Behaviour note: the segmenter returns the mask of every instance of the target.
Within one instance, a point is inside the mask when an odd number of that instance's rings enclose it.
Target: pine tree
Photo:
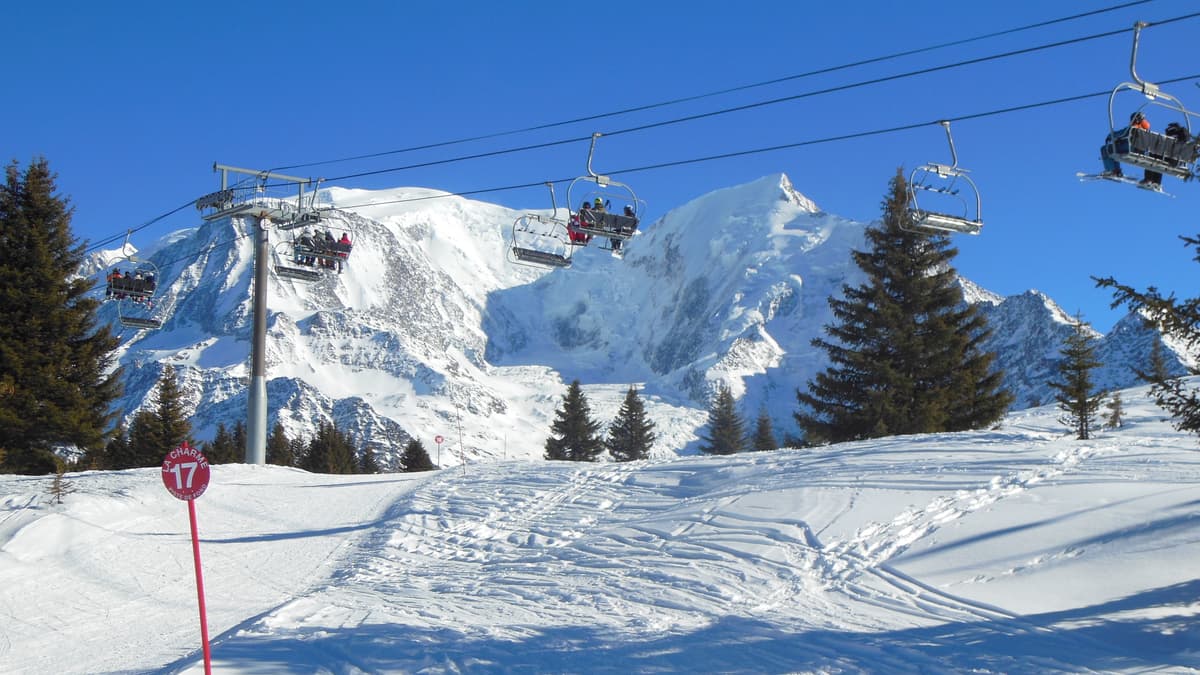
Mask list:
[[[757,418],[754,433],[749,443],[750,448],[754,451],[770,451],[778,449],[779,446],[774,434],[770,418],[765,408],[761,409]]]
[[[357,473],[359,466],[353,446],[349,438],[332,423],[321,422],[316,437],[311,441],[300,463],[300,467],[313,473],[346,474]]]
[[[1200,298],[1178,299],[1171,295],[1164,296],[1158,289],[1151,287],[1142,292],[1118,283],[1111,277],[1096,280],[1099,287],[1111,288],[1114,292],[1114,305],[1126,305],[1152,323],[1161,333],[1183,341],[1187,349],[1194,350],[1200,347]],[[1181,375],[1160,380],[1152,380],[1150,392],[1158,405],[1173,417],[1175,429],[1200,434],[1200,388],[1189,388]],[[1195,260],[1200,263],[1200,237],[1180,237],[1184,244],[1196,250]],[[1200,375],[1200,368],[1188,367],[1188,375]]]
[[[580,381],[576,379],[569,386],[561,407],[556,410],[556,418],[551,427],[551,437],[546,440],[544,458],[548,460],[595,461],[604,449],[604,444],[599,435],[600,424],[592,419],[589,405],[581,388]]]
[[[128,430],[122,421],[111,433],[108,441],[102,451],[89,451],[84,457],[81,468],[89,470],[102,470],[133,467],[133,462],[128,437]]]
[[[1156,338],[1152,343],[1146,371],[1133,368],[1135,375],[1142,381],[1151,384],[1157,384],[1164,383],[1171,378],[1163,350],[1161,340]]]
[[[809,383],[809,391],[796,391],[801,408],[794,416],[810,445],[902,434],[964,430],[983,427],[999,420],[1013,400],[1009,393],[1000,389],[1003,373],[993,371],[994,354],[981,351],[989,332],[984,318],[972,305],[966,303],[951,262],[957,254],[946,236],[912,231],[906,180],[898,169],[883,203],[883,222],[865,230],[869,251],[853,251],[854,263],[867,274],[867,281],[858,287],[843,286],[843,297],[828,300],[836,322],[824,328],[830,339],[814,338],[813,345],[827,352],[830,366]]]
[[[98,325],[94,314],[99,302],[86,296],[93,282],[77,275],[85,250],[74,238],[69,227],[73,211],[67,199],[56,195],[55,177],[45,159],[35,159],[22,174],[15,162],[6,168],[6,183],[0,187],[0,279],[0,306],[4,318],[0,323],[0,449],[6,451],[2,471],[40,475],[57,471],[52,450],[57,446],[73,446],[85,450],[98,450],[105,445],[106,432],[118,414],[110,408],[120,393],[120,370],[112,368],[118,342],[106,325]]]
[[[163,446],[152,458],[152,462],[147,466],[159,466],[167,453],[185,441],[190,441],[191,429],[189,418],[183,407],[182,394],[177,381],[177,372],[173,366],[166,365],[158,384],[156,413],[161,429],[161,438]]]
[[[1123,402],[1119,391],[1114,393],[1106,404],[1106,409],[1108,410],[1108,414],[1105,419],[1105,426],[1112,429],[1117,429],[1122,427],[1124,422],[1124,415]]]
[[[134,416],[129,427],[128,439],[125,445],[126,453],[123,458],[118,456],[111,457],[110,462],[113,469],[121,469],[145,467],[161,464],[162,458],[169,450],[162,450],[164,444],[162,440],[161,427],[154,412],[150,410],[139,410]],[[160,459],[156,462],[152,459],[156,456]]]
[[[420,440],[416,438],[412,438],[405,446],[401,460],[402,467],[404,472],[420,472],[432,470],[436,467]]]
[[[635,387],[630,386],[620,409],[609,429],[605,445],[611,457],[618,462],[622,462],[646,459],[656,438],[654,432],[655,424],[649,420],[646,414],[644,404]]]
[[[233,445],[237,450],[237,459],[232,460],[236,462],[244,461],[247,453],[247,434],[246,423],[244,419],[238,419],[232,432]]]
[[[301,438],[289,439],[288,446],[293,460],[290,466],[304,468],[304,464],[308,451],[308,443]]]
[[[151,467],[160,466],[166,454],[186,440],[190,442],[191,426],[183,408],[182,395],[176,381],[176,371],[172,365],[166,365],[157,384],[154,407],[150,410],[138,411],[130,427],[129,444],[133,467]]]
[[[707,442],[700,448],[705,454],[728,455],[745,451],[745,440],[744,423],[736,409],[736,403],[730,388],[721,384],[708,411],[708,435],[701,438]]]
[[[1060,352],[1063,358],[1058,367],[1059,380],[1050,382],[1049,386],[1058,392],[1055,397],[1063,414],[1059,420],[1074,431],[1078,440],[1089,440],[1095,425],[1096,415],[1106,392],[1094,390],[1090,372],[1101,365],[1095,354],[1095,337],[1091,335],[1088,324],[1078,314],[1072,333],[1068,335]]]
[[[223,423],[219,423],[213,441],[201,445],[202,451],[210,464],[224,464],[238,462],[242,457],[241,449],[236,446],[233,436],[228,430]]]
[[[293,453],[293,447],[287,436],[282,423],[277,422],[268,437],[266,443],[266,460],[268,464],[283,466],[293,466],[295,462],[295,457]]]
[[[381,469],[374,451],[369,445],[363,451],[358,463],[358,473],[363,474],[376,474],[381,473]]]
[[[52,499],[58,504],[63,504],[63,496],[77,491],[73,483],[65,479],[64,476],[66,470],[65,463],[59,459],[56,466],[56,471],[53,479],[48,491]]]
[[[360,462],[354,441],[349,434],[338,429],[335,424],[330,424],[333,433],[331,441],[331,456],[333,460],[334,473],[354,474],[360,469]]]
[[[325,428],[325,423],[322,421],[316,437],[305,446],[304,451],[299,456],[299,461],[295,464],[306,471],[313,473],[332,473],[329,469],[329,447],[320,434]]]

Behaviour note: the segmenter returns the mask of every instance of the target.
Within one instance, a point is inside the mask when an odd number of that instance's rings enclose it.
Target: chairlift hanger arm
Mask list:
[[[608,176],[597,174],[592,168],[592,161],[594,154],[597,139],[602,136],[602,132],[593,132],[586,165],[587,175],[602,187],[608,186],[610,180]]]
[[[553,209],[553,213],[552,218],[557,219],[557,208],[555,191],[554,186],[554,182],[550,181],[546,181],[544,184],[548,187],[551,195]]]
[[[140,262],[140,260],[132,254],[127,252],[130,245],[130,238],[132,234],[132,229],[128,229],[124,242],[121,248],[122,255],[128,260],[133,263]]]
[[[958,168],[958,163],[956,151],[951,131],[949,120],[942,120],[937,123],[944,127],[950,149],[952,161],[950,168],[951,171],[956,171]]]
[[[316,183],[311,193],[310,197],[309,210],[313,211],[317,210],[316,202],[321,183],[326,179],[322,178],[319,178],[314,182]]]
[[[1157,92],[1157,86],[1141,79],[1136,70],[1136,63],[1141,30],[1149,25],[1146,22],[1136,21],[1133,26],[1134,30],[1133,37],[1130,64],[1130,72],[1133,79],[1143,90],[1148,95],[1153,95],[1145,89],[1150,88]]]

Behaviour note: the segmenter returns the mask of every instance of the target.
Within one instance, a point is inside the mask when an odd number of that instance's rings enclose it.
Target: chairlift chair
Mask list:
[[[592,236],[625,241],[632,237],[637,228],[644,209],[644,202],[640,201],[631,187],[623,183],[613,180],[609,176],[596,174],[591,167],[597,138],[603,134],[596,132],[592,136],[587,162],[587,174],[574,179],[568,188],[568,210],[582,198],[590,205],[599,200],[604,207],[604,211],[580,206],[578,210],[573,212],[578,220],[578,230]],[[614,212],[614,207],[631,206],[633,215]]]
[[[161,321],[151,316],[151,309],[160,279],[158,267],[150,261],[129,253],[129,232],[122,247],[122,256],[106,274],[105,299],[116,303],[119,321],[125,327],[154,329],[161,328]],[[114,276],[120,270],[121,276]]]
[[[517,218],[513,223],[511,245],[506,254],[507,260],[514,264],[545,268],[563,268],[571,266],[571,254],[573,247],[568,224],[557,217],[557,205],[554,192],[553,183],[547,182],[552,198],[553,214],[549,216],[535,213],[526,213]]]
[[[275,249],[276,262],[274,266],[275,271],[280,277],[309,282],[321,280],[322,273],[316,269],[312,269],[305,267],[308,263],[303,249],[290,240],[277,245]]]
[[[146,329],[159,329],[162,325],[161,321],[150,316],[137,314],[138,311],[143,311],[138,308],[127,304],[128,300],[118,302],[118,318],[122,326],[131,328]]]
[[[299,234],[292,228],[290,241],[283,242],[277,248],[277,259],[287,260],[287,263],[276,263],[275,270],[280,276],[304,281],[314,281],[320,279],[322,273],[334,272],[341,273],[347,264],[356,238],[350,236],[351,229],[344,226],[339,228],[351,243],[343,243],[338,237],[330,241],[322,235],[327,232],[331,237],[334,231],[327,227],[322,234],[314,233],[310,235],[306,229]]]
[[[1149,24],[1138,22],[1134,24],[1134,34],[1130,65],[1130,72],[1134,82],[1120,82],[1110,94],[1108,112],[1110,130],[1101,151],[1117,162],[1188,180],[1196,174],[1195,164],[1197,160],[1197,140],[1191,136],[1190,118],[1196,114],[1188,110],[1179,99],[1163,91],[1159,86],[1141,79],[1136,70],[1136,61],[1141,29]],[[1148,99],[1135,110],[1140,113],[1148,106],[1154,106],[1170,112],[1175,121],[1182,120],[1181,125],[1187,132],[1187,139],[1172,138],[1161,131],[1148,130],[1130,125],[1117,128],[1116,100],[1121,92],[1135,92]],[[1116,180],[1123,177],[1115,174],[1085,175],[1081,177],[1109,178]]]
[[[513,263],[546,268],[565,268],[571,266],[571,253],[573,246],[565,239],[566,224],[561,221],[532,214],[525,214],[514,221],[512,233],[513,243],[508,252],[508,260]]]
[[[948,233],[979,234],[983,225],[981,214],[981,198],[977,186],[968,174],[967,170],[959,167],[949,121],[945,120],[939,122],[945,129],[952,157],[952,164],[930,163],[912,170],[908,182],[908,223],[905,229],[926,233]],[[952,198],[961,204],[961,210],[951,214],[946,209],[932,210],[918,198],[922,194],[926,194],[926,204],[933,195],[941,195]],[[941,197],[932,197],[939,205],[948,202]]]

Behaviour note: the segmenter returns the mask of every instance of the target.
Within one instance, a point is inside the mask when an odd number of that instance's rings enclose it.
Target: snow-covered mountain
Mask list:
[[[793,432],[794,393],[826,365],[824,354],[809,344],[831,320],[827,297],[863,280],[848,253],[863,246],[864,224],[823,212],[779,173],[700,197],[667,213],[627,243],[624,260],[594,246],[576,251],[570,269],[546,271],[506,262],[516,211],[430,190],[407,188],[380,191],[329,189],[325,226],[351,235],[356,244],[346,270],[311,283],[281,278],[273,266],[287,258],[291,233],[271,231],[274,253],[270,278],[267,366],[270,425],[280,420],[291,436],[308,437],[320,419],[330,419],[386,457],[415,435],[434,453],[434,436],[444,436],[447,453],[435,458],[444,465],[477,458],[538,457],[566,383],[579,378],[598,421],[612,420],[628,385],[640,387],[659,433],[656,455],[693,452],[706,419],[706,401],[718,381],[730,385],[749,418],[766,409],[781,437]],[[251,321],[252,222],[236,218],[210,222],[188,233],[176,233],[151,247],[162,282],[155,312],[165,323],[158,331],[124,330],[121,357],[127,391],[120,404],[128,415],[145,403],[166,362],[179,369],[197,439],[210,438],[218,422],[230,425],[245,417]],[[1070,332],[1070,318],[1051,299],[1035,291],[1003,299],[963,279],[968,300],[982,306],[994,330],[992,341],[1019,407],[1044,402],[1062,339]],[[1124,387],[1135,383],[1130,366],[1144,367],[1156,334],[1129,316],[1101,340],[1099,386]],[[1166,353],[1180,373],[1187,357],[1168,340]],[[116,310],[109,305],[101,316],[116,320]]]

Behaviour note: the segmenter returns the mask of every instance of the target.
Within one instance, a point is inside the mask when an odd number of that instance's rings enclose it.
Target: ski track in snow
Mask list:
[[[805,522],[750,517],[737,503],[747,495],[744,488],[724,490],[718,481],[691,483],[694,467],[678,462],[564,465],[552,474],[528,474],[518,462],[438,475],[396,501],[373,532],[344,550],[338,573],[312,592],[243,623],[218,639],[222,642],[288,635],[304,646],[306,660],[345,672],[377,672],[381,667],[370,645],[349,654],[343,643],[320,638],[342,632],[376,634],[372,626],[399,626],[386,652],[395,658],[396,640],[413,640],[412,661],[390,667],[404,671],[459,672],[524,662],[496,652],[498,642],[525,640],[549,626],[565,627],[606,616],[607,626],[590,626],[614,644],[645,640],[647,636],[678,635],[712,628],[714,617],[731,614],[746,617],[805,616],[805,628],[835,631],[858,622],[862,631],[979,622],[1015,635],[1045,631],[1008,612],[936,589],[891,568],[887,562],[942,526],[1070,471],[1097,450],[1083,447],[1055,454],[1045,466],[995,476],[975,488],[937,497],[923,507],[906,509],[890,520],[861,527],[851,538],[821,543]],[[808,657],[836,669],[863,665],[901,672],[954,672],[922,651],[874,649],[868,640],[847,656],[845,641],[817,639],[803,645]],[[472,647],[458,654],[443,644],[431,654],[419,648],[421,636],[446,636]],[[756,653],[756,671],[790,663],[788,650]],[[740,670],[745,653],[735,649],[726,660],[711,662],[714,670]],[[1040,664],[1050,670],[1069,669],[1048,659]],[[882,613],[854,611],[865,604],[886,611]],[[759,477],[760,491],[771,489],[770,478]],[[379,596],[387,597],[386,612],[380,613]],[[481,616],[505,618],[489,625]],[[642,557],[654,566],[640,567]]]

